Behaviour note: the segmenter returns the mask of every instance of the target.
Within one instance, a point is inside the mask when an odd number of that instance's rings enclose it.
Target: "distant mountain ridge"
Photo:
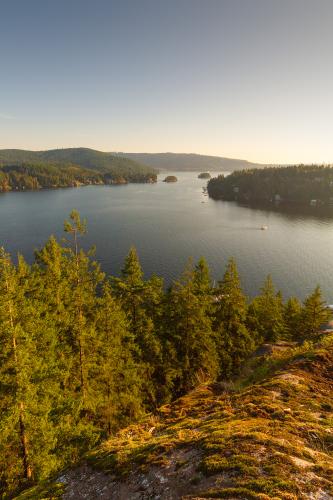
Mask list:
[[[232,171],[241,170],[249,168],[263,168],[265,165],[244,160],[222,157],[189,153],[137,153],[115,152],[104,152],[88,148],[79,147],[77,148],[61,148],[57,149],[36,151],[16,149],[4,149],[0,150],[0,164],[28,162],[61,162],[72,163],[93,170],[97,170],[101,172],[105,172],[110,168],[120,168],[124,167],[147,172],[147,166],[150,173],[152,168],[157,170],[170,171]]]
[[[229,171],[242,170],[248,168],[261,168],[266,166],[262,164],[249,162],[245,160],[235,159],[223,157],[204,155],[189,153],[141,153],[112,152],[111,154],[123,158],[125,157],[160,170],[171,171]]]
[[[7,164],[27,162],[61,162],[70,163],[93,170],[97,170],[100,172],[105,172],[112,168],[120,168],[132,169],[136,171],[147,172],[152,172],[151,166],[148,170],[145,165],[140,164],[133,159],[116,156],[110,153],[98,151],[88,148],[66,148],[59,149],[35,151],[16,149],[6,149],[0,150],[0,164]]]

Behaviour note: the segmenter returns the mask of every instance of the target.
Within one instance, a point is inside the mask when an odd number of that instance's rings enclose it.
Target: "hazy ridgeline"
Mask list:
[[[235,261],[230,259],[220,282],[213,287],[208,267],[203,257],[195,265],[190,261],[182,276],[166,291],[158,275],[145,280],[135,249],[130,249],[119,278],[104,275],[93,258],[93,251],[85,252],[79,243],[86,230],[85,222],[81,221],[78,212],[73,211],[65,226],[66,240],[62,245],[53,237],[35,254],[35,262],[30,267],[21,256],[15,266],[3,248],[0,254],[0,483],[2,493],[13,491],[45,478],[78,459],[82,453],[122,426],[172,400],[205,381],[227,380],[237,376],[246,360],[261,343],[281,340],[307,341],[315,336],[321,324],[329,318],[319,287],[301,304],[297,298],[291,298],[286,302],[274,288],[271,278],[267,277],[259,295],[249,302],[242,291]]]

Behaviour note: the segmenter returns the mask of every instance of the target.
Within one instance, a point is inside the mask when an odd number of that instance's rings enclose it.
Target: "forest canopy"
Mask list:
[[[0,191],[23,190],[63,187],[73,187],[88,184],[123,184],[129,182],[156,182],[157,176],[156,170],[129,159],[116,157],[109,154],[84,148],[75,148],[44,151],[0,150]]]
[[[297,165],[299,166],[281,167],[273,167],[261,169],[250,169],[234,172],[230,175],[226,176],[221,175],[211,179],[208,183],[208,190],[209,196],[215,199],[219,199],[249,203],[278,204],[328,206],[333,206],[333,169],[331,166],[319,165]]]

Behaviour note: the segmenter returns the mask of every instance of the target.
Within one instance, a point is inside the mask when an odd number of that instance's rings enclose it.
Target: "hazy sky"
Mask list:
[[[109,151],[153,152],[168,151],[212,154],[265,162],[333,162],[333,0],[0,0],[0,148],[15,148],[44,149],[58,147],[84,146]]]

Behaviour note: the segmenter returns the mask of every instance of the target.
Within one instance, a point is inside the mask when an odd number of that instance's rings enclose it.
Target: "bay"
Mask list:
[[[34,249],[40,247],[52,233],[59,238],[63,237],[63,222],[73,208],[77,209],[88,222],[88,232],[82,241],[85,248],[96,244],[96,258],[107,272],[117,275],[131,245],[136,246],[146,276],[156,273],[164,277],[167,284],[180,275],[189,257],[196,260],[202,255],[208,260],[215,281],[222,277],[227,259],[232,256],[236,259],[245,291],[250,297],[257,293],[266,275],[270,273],[276,285],[286,297],[293,295],[304,298],[319,282],[329,303],[333,303],[333,219],[306,214],[282,213],[239,206],[235,203],[211,200],[202,192],[207,181],[198,179],[196,172],[171,172],[179,178],[177,183],[165,183],[161,181],[168,173],[160,173],[157,184],[131,184],[119,186],[89,186],[77,188],[8,193],[0,194],[0,244],[14,256],[19,252],[31,263]],[[259,229],[267,224],[268,230]]]

